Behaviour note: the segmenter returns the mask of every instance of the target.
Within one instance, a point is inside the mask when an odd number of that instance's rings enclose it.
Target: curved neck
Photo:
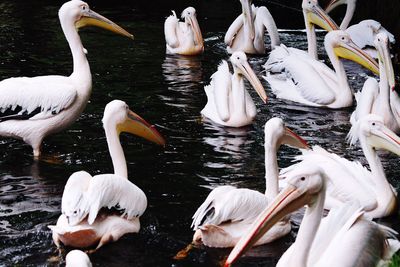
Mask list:
[[[387,215],[389,214],[392,207],[390,206],[395,204],[393,192],[391,187],[386,177],[382,164],[378,155],[375,150],[368,144],[366,139],[363,135],[360,140],[361,147],[367,160],[370,167],[371,173],[374,180],[374,185],[373,187],[376,194],[376,198],[378,203],[378,207],[374,212]]]
[[[114,170],[114,174],[127,178],[127,167],[125,158],[122,146],[119,139],[119,134],[115,128],[116,127],[108,127],[108,125],[104,125],[106,136],[109,151],[112,161]]]
[[[279,183],[278,179],[279,173],[277,159],[277,154],[278,146],[276,142],[274,142],[272,136],[269,134],[265,136],[265,142],[264,146],[265,150],[265,177],[266,187],[265,194],[268,200],[268,203],[271,203],[274,198],[278,195],[279,191]]]
[[[291,259],[295,264],[289,266],[307,266],[310,250],[319,227],[321,220],[323,212],[323,208],[325,200],[325,188],[317,196],[315,201],[307,207],[301,224],[298,233],[295,243]]]
[[[70,47],[73,59],[73,72],[71,76],[85,77],[91,79],[90,68],[89,64],[87,60],[81,40],[73,22],[69,23],[68,21],[64,21],[60,19],[61,21],[61,26],[68,42]]]
[[[263,7],[259,7],[258,9],[257,7],[257,12],[255,22],[255,38],[260,44],[264,45],[264,29],[265,27],[270,37],[271,43],[271,49],[272,51],[275,47],[280,45],[280,40],[278,30],[274,20],[267,8]]]
[[[390,91],[386,70],[384,64],[380,59],[379,62],[379,71],[380,75],[379,88],[379,96],[378,94],[379,100],[378,98],[379,104],[379,109],[385,114],[384,119],[392,117],[391,113],[390,100]],[[386,126],[387,125],[387,121],[385,121]]]
[[[355,1],[351,1],[347,3],[346,12],[344,17],[340,25],[340,29],[342,30],[346,30],[348,27],[354,14],[356,6],[356,2]]]
[[[313,24],[309,23],[307,18],[306,11],[303,11],[303,14],[305,22],[306,31],[308,47],[308,52],[311,58],[318,60],[317,47],[316,35],[315,31],[315,27]]]

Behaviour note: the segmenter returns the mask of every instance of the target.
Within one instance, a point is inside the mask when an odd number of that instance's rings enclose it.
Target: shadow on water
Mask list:
[[[234,129],[221,127],[201,118],[200,113],[206,102],[203,87],[208,84],[220,61],[229,58],[223,43],[224,31],[236,15],[234,8],[229,12],[223,1],[215,1],[221,8],[206,16],[199,15],[205,38],[205,52],[202,56],[190,58],[165,55],[162,17],[170,14],[165,2],[153,14],[141,5],[132,7],[127,4],[112,7],[100,1],[94,9],[135,33],[135,42],[97,30],[85,30],[81,32],[82,42],[87,49],[93,77],[93,90],[90,102],[77,122],[67,130],[45,139],[43,150],[45,154],[59,157],[61,164],[32,163],[31,149],[20,141],[0,138],[0,265],[61,265],[47,225],[55,223],[60,213],[61,196],[66,180],[74,172],[82,169],[94,174],[113,172],[101,121],[104,106],[113,99],[125,100],[133,110],[155,125],[167,139],[167,146],[163,149],[131,136],[121,135],[127,161],[130,180],[146,192],[149,205],[141,220],[142,228],[139,234],[124,236],[119,242],[107,245],[91,256],[93,263],[99,266],[123,266],[129,263],[138,266],[217,266],[229,253],[230,249],[193,248],[185,260],[178,261],[172,258],[192,240],[191,217],[213,187],[229,184],[264,191],[264,123],[274,115],[283,118],[291,128],[313,145],[320,145],[335,153],[366,163],[358,146],[350,147],[343,141],[350,127],[348,120],[352,109],[330,110],[303,107],[277,99],[270,93],[269,87],[261,77],[267,56],[251,57],[249,61],[268,92],[270,102],[262,104],[254,89],[249,91],[256,103],[259,114],[254,124],[246,128]],[[4,1],[0,6],[3,13],[0,17],[0,79],[15,76],[31,76],[43,74],[56,74],[69,75],[72,64],[68,47],[55,16],[60,4],[45,0],[43,9],[36,1],[27,6],[32,12],[22,9],[20,1]],[[237,266],[269,266],[276,262],[280,255],[294,241],[296,230],[291,235],[273,244],[254,248]],[[390,181],[396,189],[400,190],[398,160],[395,156],[383,152],[383,161]],[[282,43],[303,49],[307,47],[304,32],[281,30]],[[353,64],[345,63],[352,87],[360,89],[368,72]],[[299,152],[283,146],[279,153],[279,166],[288,166]],[[327,59],[322,47],[323,33],[318,32],[319,52]],[[398,225],[398,218],[387,218],[384,222],[390,225]],[[207,1],[199,6],[198,15],[206,12]],[[301,217],[300,213],[295,215],[294,230],[298,227]],[[185,4],[178,1],[176,8]]]

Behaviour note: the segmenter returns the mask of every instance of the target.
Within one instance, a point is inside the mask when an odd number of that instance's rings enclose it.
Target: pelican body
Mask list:
[[[356,110],[352,113],[350,121],[353,125],[359,118],[371,113],[381,116],[386,126],[391,130],[397,133],[400,129],[398,122],[400,122],[400,118],[397,114],[393,112],[390,104],[390,100],[395,98],[397,93],[394,91],[395,83],[395,79],[393,67],[391,60],[389,46],[389,37],[384,33],[380,33],[376,35],[375,42],[375,46],[378,53],[380,79],[379,83],[375,78],[370,77],[364,84],[362,91],[355,94],[357,102]]]
[[[269,58],[264,67],[267,73],[264,78],[270,85],[272,90],[277,97],[299,103],[303,105],[335,109],[353,106],[353,94],[349,86],[344,67],[339,58],[349,59],[356,62],[376,73],[379,73],[378,65],[375,60],[366,54],[352,42],[350,37],[346,32],[339,30],[328,32],[325,38],[325,48],[335,71],[333,71],[324,64],[301,53],[294,51],[283,46],[277,48],[271,53]]]
[[[32,147],[34,157],[39,158],[41,143],[46,136],[62,130],[68,127],[77,119],[84,109],[90,96],[92,87],[92,81],[90,69],[77,29],[82,27],[91,25],[98,26],[128,37],[133,38],[133,36],[120,27],[104,17],[92,11],[86,3],[78,0],[74,0],[64,3],[59,12],[60,23],[71,50],[73,61],[73,73],[69,76],[62,76],[54,75],[46,76],[9,78],[0,82],[0,135],[15,138],[21,139]]]
[[[226,261],[225,266],[229,266],[246,251],[278,221],[288,214],[306,205],[306,210],[295,241],[281,257],[277,266],[299,266],[304,267],[313,266],[339,266],[343,267],[366,266],[377,266],[384,260],[388,260],[400,247],[400,243],[393,235],[397,233],[392,229],[378,224],[365,217],[362,211],[356,204],[350,205],[344,205],[330,212],[326,218],[322,219],[326,188],[330,180],[325,171],[316,164],[303,164],[286,175],[287,185],[274,200],[260,215],[251,227],[234,248]]]
[[[236,52],[231,55],[230,59],[234,70],[233,74],[230,73],[228,64],[224,59],[217,70],[211,77],[211,84],[204,87],[207,97],[207,103],[201,112],[203,116],[220,125],[232,127],[240,127],[248,125],[252,123],[257,113],[256,107],[250,95],[245,88],[243,76],[244,75],[266,104],[267,98],[266,93],[261,83],[248,63],[245,53],[241,52]]]
[[[308,148],[307,143],[295,133],[285,126],[282,120],[278,118],[271,118],[265,125],[265,170],[266,190],[264,195],[258,191],[242,188],[236,188],[232,186],[221,186],[212,190],[205,201],[198,209],[193,217],[192,227],[196,231],[193,238],[194,243],[202,243],[207,246],[212,247],[233,247],[259,214],[278,193],[278,176],[277,151],[282,144],[285,144],[300,148]],[[290,221],[286,219],[281,221],[267,234],[260,239],[256,244],[258,245],[271,242],[289,233],[291,228]]]
[[[204,49],[204,43],[199,25],[197,19],[196,14],[196,10],[192,7],[187,7],[182,13],[181,17],[185,22],[180,22],[176,15],[176,12],[172,11],[173,15],[169,16],[166,20],[164,26],[164,30],[166,42],[166,50],[167,54],[176,54],[190,56],[197,55],[203,53]]]
[[[107,104],[104,113],[103,122],[110,154],[113,162],[114,174],[104,174],[93,176],[82,170],[71,175],[64,189],[62,200],[62,214],[57,222],[57,226],[49,226],[53,231],[53,239],[57,245],[61,242],[66,245],[77,247],[87,247],[97,245],[96,250],[106,243],[118,240],[123,235],[127,233],[138,232],[140,228],[139,218],[144,212],[147,206],[147,199],[145,193],[138,187],[128,180],[126,163],[122,147],[119,141],[119,133],[126,132],[140,136],[148,140],[161,145],[166,144],[163,138],[156,129],[139,116],[130,110],[125,101],[115,100]],[[118,214],[104,214],[101,210],[106,208],[110,209],[117,206]]]
[[[344,30],[350,35],[353,42],[371,56],[378,59],[377,51],[374,47],[374,41],[378,33],[385,33],[388,37],[391,44],[395,44],[395,39],[393,34],[388,31],[378,22],[370,19],[362,21],[349,27],[349,25],[354,14],[357,0],[331,0],[326,8],[326,12],[329,13],[337,7],[343,4],[347,4],[345,15],[340,25],[340,29]]]
[[[302,156],[296,158],[303,161],[297,164],[318,164],[330,179],[327,189],[325,208],[329,209],[351,202],[358,202],[364,211],[366,215],[372,218],[381,218],[392,214],[397,211],[397,194],[387,180],[382,164],[377,153],[378,149],[389,151],[400,156],[400,138],[384,125],[382,118],[374,114],[368,114],[355,123],[352,127],[349,134],[349,141],[353,144],[359,141],[370,168],[370,171],[358,162],[354,161],[350,161],[335,154],[329,152],[319,147],[315,147],[309,151],[304,151]],[[296,164],[282,170],[282,174],[297,168]]]
[[[271,41],[271,51],[280,44],[280,41],[277,28],[274,20],[268,9],[264,6],[260,7],[256,7],[252,4],[252,0],[240,0],[242,7],[242,14],[237,17],[228,29],[224,39],[228,53],[232,53],[236,51],[242,51],[248,54],[265,54],[266,50],[264,39],[265,31],[269,33]]]

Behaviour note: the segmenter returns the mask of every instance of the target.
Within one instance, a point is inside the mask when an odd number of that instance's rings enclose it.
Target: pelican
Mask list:
[[[228,53],[232,53],[236,51],[242,51],[248,54],[265,54],[266,47],[265,46],[264,39],[265,29],[269,33],[271,42],[271,50],[280,45],[280,41],[276,24],[272,16],[267,8],[263,6],[261,7],[256,7],[252,4],[252,0],[240,0],[242,7],[242,14],[237,17],[228,29],[224,39]]]
[[[271,118],[265,125],[265,170],[266,190],[264,195],[258,191],[242,188],[236,188],[232,186],[221,186],[212,190],[204,202],[198,209],[193,217],[192,227],[196,231],[193,238],[194,243],[202,242],[205,245],[211,247],[233,247],[258,215],[278,193],[278,176],[277,151],[282,144],[290,145],[299,148],[308,148],[307,143],[295,133],[285,126],[283,121],[278,118]],[[270,233],[264,236],[257,244],[258,245],[271,242],[289,233],[291,228],[290,221],[287,219],[278,223]]]
[[[337,7],[343,4],[347,4],[345,15],[339,28],[348,32],[354,42],[358,46],[364,50],[373,57],[377,59],[377,51],[374,47],[374,42],[375,38],[378,33],[385,33],[389,36],[390,43],[394,44],[395,40],[394,35],[387,31],[379,22],[370,19],[362,21],[349,27],[350,22],[354,14],[357,0],[331,0],[326,8],[326,12],[329,13]]]
[[[261,83],[248,63],[245,53],[241,52],[236,52],[231,55],[230,60],[232,64],[234,72],[233,74],[230,73],[228,64],[224,59],[217,69],[219,70],[211,76],[211,84],[204,87],[207,97],[207,102],[201,113],[205,117],[220,125],[232,127],[241,127],[252,123],[257,113],[256,107],[251,97],[245,88],[243,77],[244,75],[266,104],[267,98],[266,93]]]
[[[164,26],[164,30],[166,42],[166,48],[167,54],[177,54],[191,56],[201,54],[204,50],[204,44],[201,32],[196,16],[196,11],[193,7],[189,7],[182,11],[181,19],[184,19],[184,22],[180,22],[176,15],[175,11],[172,11],[173,15],[169,16],[166,20]]]
[[[398,122],[400,121],[400,117],[395,117],[395,113],[393,113],[390,103],[390,99],[393,99],[397,94],[394,90],[395,84],[395,80],[393,66],[391,60],[389,46],[389,37],[384,33],[378,33],[375,38],[375,45],[378,55],[380,79],[379,84],[376,79],[370,77],[364,84],[362,91],[355,94],[357,102],[356,110],[352,113],[350,121],[353,125],[359,118],[371,113],[376,114],[382,117],[385,125],[394,132],[398,132],[400,130]]]
[[[34,158],[39,158],[41,152],[40,147],[43,140],[47,135],[63,130],[73,123],[83,111],[91,94],[92,82],[89,64],[77,30],[82,27],[91,25],[101,27],[128,37],[133,38],[131,34],[109,20],[91,10],[85,2],[74,0],[64,3],[59,11],[59,17],[62,28],[70,47],[73,59],[73,72],[69,77],[53,75],[46,76],[9,78],[0,82],[0,135],[21,139],[32,147]]]
[[[241,239],[230,254],[224,266],[229,266],[256,242],[266,232],[278,221],[286,215],[306,205],[306,210],[295,241],[282,256],[276,266],[338,266],[342,267],[365,266],[377,266],[383,261],[387,261],[400,247],[400,243],[395,237],[396,232],[392,229],[376,223],[365,217],[363,212],[356,204],[350,205],[343,205],[339,208],[330,211],[327,217],[322,219],[326,188],[332,174],[328,175],[324,169],[314,164],[303,164],[285,176],[289,183],[260,215],[249,230]]]
[[[66,267],[92,267],[92,264],[87,254],[79,250],[71,250],[67,255],[65,260],[66,262]]]
[[[56,226],[49,226],[53,231],[53,237],[55,244],[59,246],[60,242],[64,245],[83,248],[92,246],[97,244],[96,250],[108,242],[117,241],[123,234],[138,232],[140,228],[139,218],[144,212],[147,206],[147,199],[145,193],[138,187],[128,180],[126,162],[122,147],[119,141],[119,133],[126,132],[140,136],[153,142],[162,145],[166,144],[163,138],[156,129],[139,116],[130,110],[125,101],[115,100],[106,105],[103,120],[108,146],[114,169],[114,174],[105,174],[93,176],[82,170],[71,175],[64,189],[62,200],[62,214],[58,220]],[[110,212],[103,209],[117,207],[117,212]]]
[[[304,105],[318,107],[323,107],[335,109],[352,106],[353,102],[353,94],[349,86],[344,67],[339,58],[350,59],[360,64],[374,72],[379,73],[378,65],[375,60],[366,54],[352,42],[351,37],[345,32],[340,30],[336,30],[328,33],[325,37],[325,48],[329,58],[333,66],[334,71],[319,61],[310,58],[283,46],[278,47],[271,53],[269,58],[264,66],[267,72],[264,78],[270,85],[272,90],[277,97],[297,102]]]
[[[309,164],[319,164],[321,168],[325,170],[330,179],[327,189],[327,199],[325,208],[329,209],[351,201],[360,203],[364,210],[366,215],[372,218],[381,218],[392,214],[397,211],[397,194],[387,180],[385,174],[382,164],[377,153],[377,149],[382,149],[400,155],[400,138],[385,126],[381,117],[374,114],[368,114],[356,122],[352,127],[349,133],[349,139],[351,144],[355,144],[358,140],[367,160],[371,171],[364,167],[358,162],[350,161],[335,154],[328,152],[322,148],[317,146],[313,147],[314,150],[304,151],[302,156],[296,158],[300,160]],[[293,169],[297,168],[297,164],[282,170],[282,175]]]

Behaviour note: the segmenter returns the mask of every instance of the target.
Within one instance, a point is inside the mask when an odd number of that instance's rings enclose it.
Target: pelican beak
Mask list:
[[[372,134],[368,137],[368,141],[373,147],[386,150],[391,152],[400,156],[400,137],[398,136],[392,131],[382,124],[379,129],[375,130],[372,130]]]
[[[127,119],[122,123],[118,125],[118,132],[125,132],[133,134],[144,138],[150,141],[160,145],[165,146],[165,139],[161,135],[156,129],[154,125],[151,125],[138,115],[130,110],[129,110],[127,115]]]
[[[287,215],[303,206],[311,201],[311,194],[307,194],[307,190],[302,192],[289,183],[288,186],[282,191],[279,194],[257,218],[254,222],[249,230],[239,241],[228,256],[224,266],[229,266],[233,263],[243,254],[249,249],[276,223]]]
[[[381,44],[376,45],[376,47],[378,51],[378,56],[379,60],[382,64],[384,69],[383,70],[386,74],[389,85],[389,86],[393,91],[395,87],[395,79],[392,61],[391,59],[389,46],[388,39],[386,39],[385,44],[386,45],[379,45]]]
[[[243,4],[242,5],[242,11],[244,18],[244,20],[248,22],[250,27],[250,36],[251,40],[254,40],[255,36],[255,29],[253,17],[251,3],[251,1],[249,0],[244,2],[247,2]]]
[[[377,62],[354,43],[355,42],[349,41],[351,42],[340,42],[338,46],[334,48],[334,51],[337,56],[347,59],[351,60],[358,63],[368,69],[377,74],[379,74],[379,67]]]
[[[83,13],[81,17],[78,21],[75,22],[75,27],[78,29],[87,26],[96,26],[113,32],[121,35],[126,36],[134,40],[134,36],[113,22],[101,15],[89,9],[85,10],[87,11],[83,11]]]
[[[325,10],[326,13],[329,13],[337,7],[345,3],[343,0],[331,0],[326,7]]]
[[[265,103],[266,103],[268,98],[265,90],[260,81],[257,77],[256,75],[247,61],[246,61],[241,64],[239,64],[239,67],[244,76],[245,76],[256,91],[263,101]]]
[[[286,127],[285,128],[285,132],[282,141],[282,143],[296,148],[305,149],[310,149],[307,142],[302,138],[290,129]]]
[[[197,20],[195,16],[193,15],[194,16],[190,16],[188,19],[194,33],[196,38],[197,45],[203,45],[203,40],[201,31]]]
[[[317,25],[327,31],[338,30],[339,28],[337,25],[323,9],[316,3],[314,3],[311,9],[305,9],[306,17],[308,23]]]

